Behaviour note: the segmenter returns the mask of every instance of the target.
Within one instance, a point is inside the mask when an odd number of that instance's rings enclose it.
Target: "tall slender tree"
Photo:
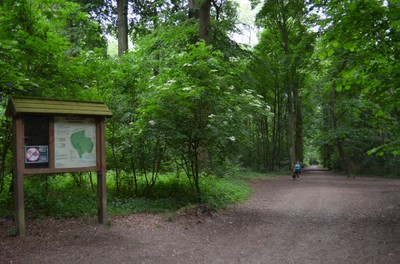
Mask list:
[[[262,9],[257,15],[257,24],[264,27],[275,40],[269,39],[263,39],[260,41],[278,41],[276,46],[281,55],[282,62],[282,84],[285,90],[286,100],[287,124],[289,148],[289,152],[291,167],[293,167],[297,160],[303,161],[303,122],[301,100],[301,89],[304,79],[303,73],[309,58],[304,54],[311,54],[314,37],[309,29],[310,25],[307,15],[307,2],[298,0],[293,1],[281,0],[263,1]]]
[[[118,55],[121,56],[128,50],[128,0],[117,0],[118,20],[118,50]]]

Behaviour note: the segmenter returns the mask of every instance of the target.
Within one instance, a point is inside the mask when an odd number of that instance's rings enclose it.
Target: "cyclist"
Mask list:
[[[295,164],[294,169],[294,175],[293,180],[295,180],[295,179],[299,180],[299,176],[301,172],[301,164],[299,161]]]

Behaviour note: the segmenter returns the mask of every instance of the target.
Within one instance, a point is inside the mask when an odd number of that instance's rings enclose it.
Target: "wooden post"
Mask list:
[[[99,154],[100,152],[99,169],[97,172],[97,182],[98,204],[98,222],[102,224],[107,224],[107,211],[106,188],[106,169],[105,146],[105,120],[103,116],[97,123],[97,129],[99,138],[97,140],[99,144],[97,145],[101,148],[98,151]]]
[[[21,237],[25,236],[25,224],[24,201],[24,188],[23,184],[24,178],[23,172],[24,160],[24,155],[23,151],[24,147],[24,125],[21,116],[16,116],[13,120],[13,133],[14,147],[13,180],[15,207],[15,211],[16,231],[17,235],[21,236]]]

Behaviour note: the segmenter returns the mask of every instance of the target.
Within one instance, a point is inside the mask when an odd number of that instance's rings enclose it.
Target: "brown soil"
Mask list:
[[[249,201],[243,204],[231,207],[214,215],[204,214],[198,215],[193,211],[181,212],[175,216],[164,214],[140,214],[123,217],[111,218],[112,226],[98,225],[95,219],[44,220],[28,222],[26,226],[27,233],[25,238],[14,237],[10,235],[15,223],[7,219],[0,219],[0,263],[185,263],[394,263],[400,263],[400,180],[360,177],[351,179],[325,171],[308,170],[302,175],[299,181],[292,181],[290,176],[250,181],[254,193]]]

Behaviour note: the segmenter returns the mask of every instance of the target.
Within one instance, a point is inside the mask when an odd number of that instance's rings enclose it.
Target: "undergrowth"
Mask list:
[[[24,178],[24,185],[25,215],[27,219],[54,218],[64,218],[88,216],[95,216],[97,212],[97,204],[96,177],[94,177],[92,186],[88,175],[82,177],[78,188],[76,180],[70,175],[56,175],[50,176],[37,175]],[[116,193],[113,177],[107,177],[107,211],[110,216],[127,215],[134,213],[143,213],[174,212],[182,208],[193,206],[198,203],[186,177],[177,177],[166,173],[160,177],[152,189],[145,196],[141,196],[144,184],[139,184],[137,194],[128,188]],[[257,173],[249,171],[239,171],[234,176],[225,177],[203,176],[201,182],[201,203],[217,210],[222,209],[229,205],[244,202],[251,194],[251,190],[243,179],[275,176],[280,174],[273,174]],[[13,194],[9,192],[9,188],[5,188],[0,194],[0,217],[14,217],[14,207]],[[10,183],[12,179],[8,177],[6,182]]]

